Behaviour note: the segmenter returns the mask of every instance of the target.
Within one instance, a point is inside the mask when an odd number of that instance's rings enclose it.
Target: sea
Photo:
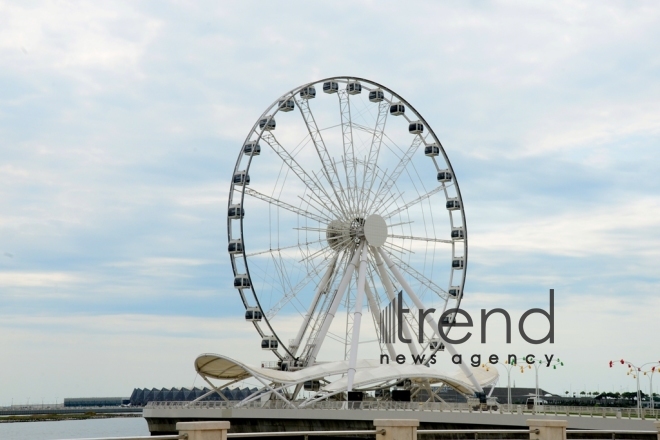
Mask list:
[[[141,417],[117,417],[119,418],[72,420],[0,423],[0,440],[44,440],[75,439],[109,437],[150,436],[146,420]]]

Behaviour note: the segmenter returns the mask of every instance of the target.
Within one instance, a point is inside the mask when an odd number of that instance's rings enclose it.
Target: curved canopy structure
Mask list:
[[[219,354],[201,354],[195,361],[195,369],[206,381],[210,378],[229,381],[238,381],[253,377],[265,385],[265,389],[261,389],[251,397],[269,392],[273,392],[291,386],[299,385],[312,381],[323,381],[316,399],[333,395],[349,390],[346,372],[349,361],[321,363],[294,371],[284,371],[252,366]],[[445,384],[464,394],[471,395],[478,391],[472,384],[464,372],[460,370],[447,374],[424,365],[403,365],[395,364],[383,365],[377,360],[358,360],[352,389],[365,390],[390,386],[405,379],[415,382],[424,382],[428,384]],[[487,369],[470,367],[471,372],[482,388],[496,383],[500,375],[495,368]],[[253,400],[249,397],[246,401]]]

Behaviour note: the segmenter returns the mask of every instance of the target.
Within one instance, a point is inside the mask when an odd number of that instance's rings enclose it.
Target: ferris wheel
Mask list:
[[[256,121],[240,149],[232,177],[228,203],[228,250],[234,275],[234,284],[245,307],[245,319],[253,324],[259,336],[261,348],[273,352],[277,369],[290,370],[314,365],[319,359],[350,360],[353,370],[357,356],[396,356],[395,341],[384,338],[385,311],[399,296],[410,313],[406,313],[401,332],[410,342],[400,345],[412,354],[432,355],[446,348],[431,328],[442,311],[460,307],[467,264],[467,231],[462,199],[456,177],[443,146],[423,117],[403,98],[391,90],[372,81],[354,77],[333,77],[297,87],[276,99]],[[419,310],[435,308],[438,312],[423,317],[429,323],[424,327],[418,322]],[[451,323],[454,317],[451,313],[444,318]]]

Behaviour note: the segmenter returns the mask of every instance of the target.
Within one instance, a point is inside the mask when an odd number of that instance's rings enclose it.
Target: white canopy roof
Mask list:
[[[195,360],[195,367],[198,373],[206,377],[224,380],[241,380],[254,376],[271,382],[291,385],[303,383],[307,381],[325,379],[346,373],[348,369],[348,361],[321,363],[295,371],[283,371],[251,366],[222,355],[214,354],[202,354]],[[450,374],[446,374],[434,368],[420,365],[401,365],[397,364],[381,365],[378,360],[357,360],[356,373],[353,387],[358,388],[363,388],[390,381],[407,379],[416,380],[426,379],[433,383],[443,382],[463,393],[472,394],[476,391],[464,373],[460,369]],[[485,369],[478,367],[469,367],[479,383],[483,387],[496,383],[499,376],[496,368]],[[347,386],[347,379],[345,375],[323,386],[322,391],[333,392],[345,390]]]

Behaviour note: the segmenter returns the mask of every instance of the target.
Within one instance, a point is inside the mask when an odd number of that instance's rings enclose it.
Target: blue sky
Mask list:
[[[243,322],[226,251],[226,202],[230,178],[239,147],[257,117],[277,96],[303,83],[334,75],[356,75],[384,84],[406,98],[425,117],[445,146],[461,185],[470,235],[470,262],[464,307],[475,316],[481,308],[504,307],[517,313],[531,307],[546,307],[549,287],[557,291],[557,343],[534,351],[551,352],[566,359],[567,367],[541,383],[551,390],[630,389],[633,385],[622,371],[605,368],[610,358],[629,358],[634,362],[660,361],[657,321],[660,250],[660,54],[660,10],[654,2],[557,2],[542,5],[529,2],[330,2],[311,5],[304,2],[105,2],[0,2],[0,405],[77,396],[129,394],[134,387],[191,386],[194,382],[193,357],[203,352],[241,353],[243,361],[258,362],[264,358],[253,330]],[[511,348],[496,340],[486,348],[472,345],[465,350],[504,353]],[[531,375],[520,375],[516,384],[531,385]],[[515,350],[529,350],[518,341]]]

